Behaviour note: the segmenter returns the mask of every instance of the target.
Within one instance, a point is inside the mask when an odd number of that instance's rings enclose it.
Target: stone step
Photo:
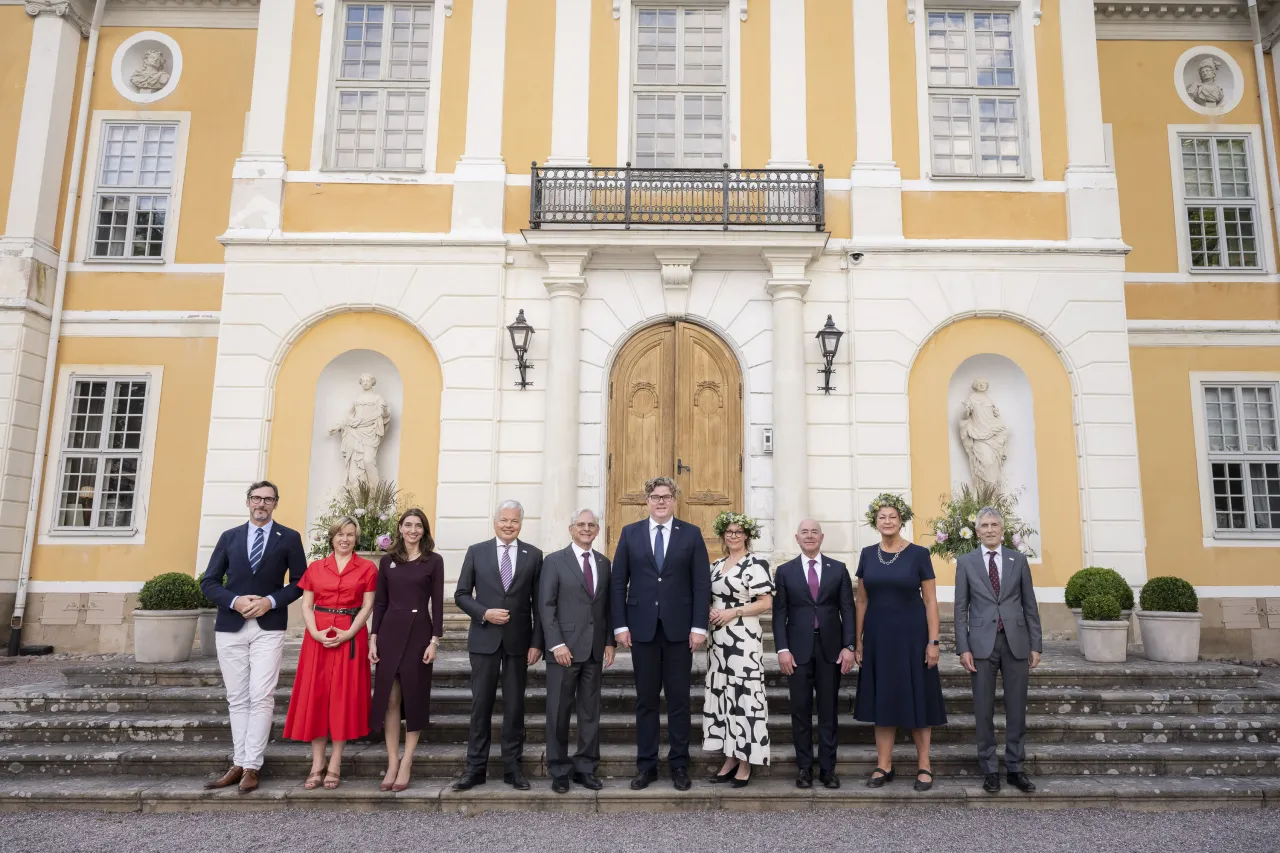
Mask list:
[[[1030,743],[1027,748],[1026,770],[1033,775],[1075,776],[1280,777],[1280,744],[1183,744],[1170,746]],[[0,746],[0,765],[16,778],[33,779],[103,775],[190,776],[204,774],[211,778],[224,771],[230,760],[230,749],[226,743],[138,744],[13,744]],[[415,776],[426,778],[446,778],[461,774],[467,749],[463,744],[422,744],[415,755]],[[310,766],[310,746],[287,741],[268,745],[263,778],[304,780]],[[380,778],[386,769],[385,747],[380,743],[360,741],[348,744],[344,752],[343,778]],[[938,777],[973,777],[977,772],[975,748],[969,743],[939,743],[931,751],[933,769]],[[844,777],[867,777],[877,764],[874,745],[845,744],[839,747],[836,772]],[[603,744],[599,769],[601,777],[625,778],[635,772],[635,750],[631,744]],[[773,766],[755,768],[760,777],[790,778],[794,775],[794,754],[789,745],[780,745],[773,753]],[[531,778],[547,778],[545,746],[530,743],[525,752],[523,767]],[[718,768],[720,757],[709,757],[695,746],[692,758],[694,776],[705,777]],[[895,747],[895,765],[906,776],[915,765],[915,749],[906,744]],[[501,779],[502,763],[498,747],[492,747],[488,774],[496,781]]]
[[[1164,691],[1117,689],[1094,690],[1081,687],[1033,687],[1028,694],[1028,714],[1178,714],[1280,714],[1280,687],[1269,686],[1230,690],[1200,689],[1194,688]],[[221,687],[70,687],[55,682],[0,691],[0,713],[54,714],[99,713],[169,713],[226,714],[225,694]],[[436,687],[432,693],[432,711],[444,714],[470,713],[471,691],[466,687]],[[602,690],[602,706],[605,711],[626,711],[634,708],[634,688],[612,685]],[[944,688],[947,709],[953,713],[973,713],[973,699],[969,687]],[[789,691],[783,687],[767,688],[768,705],[774,713],[785,714],[791,709]],[[545,690],[535,687],[526,694],[526,711],[531,717],[545,713]],[[840,708],[851,708],[855,693],[854,678],[841,691]],[[275,693],[279,708],[290,700],[291,688],[279,687]],[[699,706],[702,686],[694,684],[694,706]]]
[[[497,810],[531,810],[588,813],[631,811],[767,811],[867,807],[883,809],[908,806],[1010,808],[1123,808],[1153,810],[1275,807],[1280,801],[1280,778],[1158,778],[1041,776],[1035,780],[1039,791],[1029,796],[1005,786],[998,795],[984,793],[979,780],[940,780],[929,793],[916,793],[905,779],[873,791],[849,778],[839,790],[797,790],[790,779],[761,779],[740,790],[697,782],[689,792],[676,792],[663,780],[643,791],[630,791],[625,779],[609,780],[598,793],[576,787],[566,795],[555,795],[546,781],[539,781],[531,791],[519,792],[496,781],[463,793],[448,790],[449,779],[417,779],[405,793],[378,793],[376,778],[348,780],[338,790],[303,791],[300,779],[268,779],[253,794],[241,795],[235,790],[203,791],[204,777],[161,778],[137,777],[46,779],[34,780],[19,776],[0,788],[0,811],[83,810],[122,812],[187,812],[209,810],[275,810],[287,808],[346,810],[403,810],[473,814]]]
[[[1280,718],[1275,715],[1247,715],[1213,716],[1153,715],[1028,715],[1028,738],[1038,743],[1164,744],[1169,743],[1280,743]],[[41,714],[8,714],[0,717],[0,743],[120,743],[231,742],[226,715],[180,715],[80,714],[60,716]],[[424,740],[433,743],[464,743],[469,732],[469,714],[436,714]],[[635,717],[629,713],[601,714],[602,742],[629,743],[634,739]],[[970,715],[952,714],[947,725],[933,729],[934,743],[974,742],[974,718]],[[842,714],[839,720],[840,743],[873,743],[873,727]],[[767,725],[775,744],[791,742],[790,715],[771,714]],[[546,730],[535,715],[527,724],[528,742],[541,742]],[[277,714],[272,735],[279,740],[284,723],[284,714]],[[494,738],[498,737],[500,718],[493,718]],[[1003,729],[1003,716],[996,716],[996,729]]]

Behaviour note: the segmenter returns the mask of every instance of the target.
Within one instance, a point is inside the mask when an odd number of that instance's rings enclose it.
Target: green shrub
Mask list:
[[[1151,578],[1142,588],[1140,596],[1140,603],[1143,610],[1150,611],[1189,613],[1198,612],[1198,598],[1193,586],[1184,579],[1168,576]]]
[[[1132,610],[1134,605],[1133,591],[1121,575],[1112,569],[1099,567],[1088,567],[1077,572],[1068,580],[1065,590],[1065,601],[1069,608],[1081,608],[1085,599],[1097,593],[1105,593],[1111,595],[1123,610]]]
[[[192,576],[178,572],[170,572],[153,577],[144,584],[139,595],[139,610],[194,610],[203,607],[203,595],[198,583]]]
[[[1088,621],[1121,621],[1121,606],[1113,596],[1104,592],[1099,592],[1091,595],[1082,601],[1082,619]]]
[[[217,605],[205,595],[202,586],[200,592],[200,609],[216,609]],[[225,573],[222,579],[222,585],[225,589],[228,579],[228,577]],[[197,578],[197,583],[199,586],[201,578]]]

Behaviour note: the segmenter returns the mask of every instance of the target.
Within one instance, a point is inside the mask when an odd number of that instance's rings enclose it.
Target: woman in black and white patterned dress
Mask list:
[[[744,515],[725,512],[716,519],[715,527],[728,555],[712,564],[712,597],[710,615],[709,666],[706,678],[703,725],[703,750],[724,754],[725,761],[711,783],[731,782],[733,787],[744,787],[749,783],[752,764],[769,765],[770,739],[767,730],[768,713],[763,672],[763,633],[758,615],[771,610],[773,585],[768,562],[749,552],[750,541],[760,533],[755,521]]]

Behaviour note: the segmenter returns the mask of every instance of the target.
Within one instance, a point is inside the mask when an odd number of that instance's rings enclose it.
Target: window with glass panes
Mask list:
[[[1203,386],[1206,437],[1214,508],[1215,530],[1225,532],[1257,532],[1280,533],[1280,438],[1277,428],[1277,383],[1256,384],[1211,384]]]
[[[96,191],[93,199],[94,217],[90,242],[90,257],[97,259],[162,261],[174,174],[178,125],[162,123],[123,123],[109,122],[103,125]]]
[[[998,178],[1018,178],[1026,175],[1023,134],[1024,112],[1015,30],[1015,16],[1011,12],[968,10],[934,10],[927,14],[927,63],[932,174],[936,176]]]
[[[1250,139],[1242,136],[1182,136],[1180,140],[1183,172],[1185,211],[1192,269],[1257,269],[1261,267],[1258,227],[1258,207],[1250,158]]]
[[[149,384],[145,377],[100,378],[96,377],[73,377],[66,412],[60,459],[55,527],[61,529],[110,530],[133,529],[136,508],[138,480],[143,457],[143,435]]]
[[[430,87],[433,3],[353,3],[342,4],[333,104],[329,167],[338,170],[424,170],[428,96]]]
[[[638,7],[635,11],[636,24],[633,78],[633,166],[652,168],[721,168],[728,160],[727,126],[727,11],[725,7],[662,6]]]

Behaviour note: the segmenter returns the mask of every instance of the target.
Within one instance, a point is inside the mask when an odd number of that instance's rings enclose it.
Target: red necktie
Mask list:
[[[582,554],[582,562],[586,589],[590,598],[594,598],[594,580],[588,551]]]
[[[988,565],[989,576],[998,603],[1000,593],[1000,582],[999,569],[996,562],[996,551],[989,551],[988,554],[989,559]],[[1003,626],[1002,618],[998,616],[998,631],[1003,631]]]
[[[810,559],[808,570],[808,583],[811,594],[815,603],[815,608],[814,629],[818,631],[819,625],[816,607],[819,591],[819,579],[815,569],[816,563],[815,559]]]

